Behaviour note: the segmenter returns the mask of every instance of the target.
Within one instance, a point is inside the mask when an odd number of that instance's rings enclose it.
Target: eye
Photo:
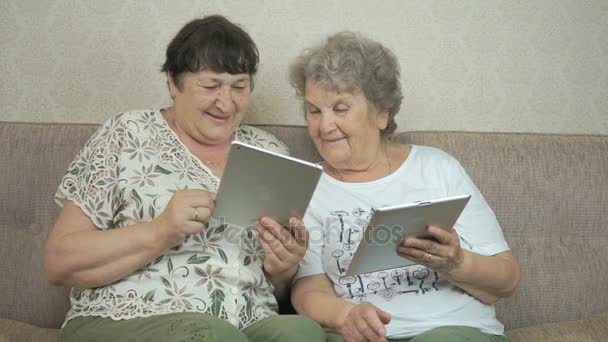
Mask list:
[[[317,108],[312,106],[307,108],[307,113],[310,114],[319,114],[320,112],[321,111]]]
[[[239,91],[242,91],[246,89],[248,87],[244,85],[234,85],[233,84],[232,89]]]
[[[336,112],[341,113],[345,112],[349,110],[349,107],[348,107],[344,105],[339,105],[334,108],[334,109]]]
[[[219,86],[217,85],[202,85],[203,88],[207,90],[214,90],[218,89]]]

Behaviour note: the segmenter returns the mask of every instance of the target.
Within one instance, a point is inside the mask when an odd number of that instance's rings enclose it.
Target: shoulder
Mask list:
[[[442,166],[455,165],[459,164],[458,160],[454,157],[448,153],[438,148],[433,147],[429,146],[417,145],[412,145],[412,149],[409,155],[415,160],[422,162],[426,164],[434,164],[438,166]]]
[[[446,177],[451,178],[457,175],[463,174],[464,170],[459,161],[452,155],[438,148],[420,145],[412,145],[411,151],[405,163],[409,171],[414,170],[419,173],[420,176],[429,179],[434,179],[438,180]]]
[[[261,129],[247,125],[240,125],[236,132],[236,139],[239,141],[250,144],[254,146],[266,149],[275,152],[282,154],[288,155],[289,151],[288,147],[276,137],[270,133]]]
[[[107,120],[105,124],[117,125],[125,127],[133,127],[145,125],[155,124],[159,124],[163,120],[162,115],[158,109],[139,109],[137,110],[132,110],[119,113],[114,115]]]
[[[142,139],[142,135],[145,135],[144,131],[149,131],[149,128],[157,125],[162,126],[161,122],[162,118],[159,110],[150,109],[145,110],[135,110],[123,112],[114,115],[109,118],[102,124],[98,128],[94,134],[89,139],[85,146],[85,149],[98,149],[104,146],[112,146],[113,150],[122,148],[126,142],[136,139]]]
[[[158,109],[141,109],[137,110],[132,110],[119,113],[112,116],[103,124],[100,130],[111,131],[112,133],[120,135],[124,134],[127,137],[136,137],[151,128],[160,128],[164,127],[163,123],[164,119]]]
[[[143,110],[134,110],[130,111],[122,112],[115,114],[110,117],[101,125],[100,129],[111,129],[120,127],[125,128],[131,123],[141,120],[146,112]]]

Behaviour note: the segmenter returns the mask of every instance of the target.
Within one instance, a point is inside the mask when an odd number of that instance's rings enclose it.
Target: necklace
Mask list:
[[[391,161],[388,152],[388,142],[385,141],[384,146],[385,154],[387,161],[388,167],[388,171],[387,176],[391,174],[392,168]]]
[[[210,160],[205,159],[201,159],[203,162],[205,164],[212,167],[216,167],[220,165],[219,164],[218,162],[214,162]]]

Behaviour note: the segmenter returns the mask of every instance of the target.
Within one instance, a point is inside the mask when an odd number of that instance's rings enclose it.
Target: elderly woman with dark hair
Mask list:
[[[518,285],[520,270],[518,262],[509,249],[495,216],[481,194],[457,160],[440,150],[424,146],[400,144],[389,139],[396,128],[394,117],[398,113],[402,99],[398,63],[393,53],[377,42],[349,32],[342,32],[332,36],[322,45],[307,50],[291,65],[290,80],[299,96],[303,97],[308,131],[325,162],[323,175],[303,221],[311,235],[308,251],[301,263],[292,292],[292,302],[299,313],[310,317],[338,334],[331,334],[331,339],[353,341],[504,341],[503,326],[496,318],[493,303],[512,294]],[[429,225],[426,232],[434,239],[403,238],[395,252],[402,257],[415,261],[415,265],[355,276],[346,276],[346,271],[374,208],[470,193],[471,199],[456,224],[448,230]]]
[[[224,169],[231,141],[235,139],[280,153],[287,153],[286,146],[266,132],[242,124],[258,64],[258,51],[250,36],[239,27],[220,16],[211,16],[192,21],[183,27],[168,46],[162,71],[167,74],[168,89],[174,103],[170,108],[124,112],[109,119],[89,140],[71,164],[54,198],[63,208],[46,245],[45,269],[51,282],[72,288],[70,309],[61,332],[61,341],[310,341],[326,339],[318,323],[300,316],[277,316],[277,296],[283,296],[306,250],[306,229],[293,217],[290,228],[297,238],[283,243],[274,237],[285,233],[279,224],[265,216],[252,227],[227,227],[209,218],[214,208],[215,193]]]

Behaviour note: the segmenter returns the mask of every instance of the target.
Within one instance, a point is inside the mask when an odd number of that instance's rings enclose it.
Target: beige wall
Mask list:
[[[248,122],[302,124],[301,110],[285,78],[287,64],[301,49],[335,31],[345,29],[357,30],[383,42],[399,56],[403,71],[405,99],[398,121],[401,130],[447,130],[585,133],[608,133],[608,0],[532,1],[463,0],[459,1],[277,0],[258,1],[124,0],[28,0],[16,1],[0,0],[0,120],[24,121],[101,122],[114,113],[131,109],[165,106],[169,104],[163,75],[158,72],[167,42],[187,20],[205,14],[220,13],[243,25],[258,43],[262,62],[248,117]]]

